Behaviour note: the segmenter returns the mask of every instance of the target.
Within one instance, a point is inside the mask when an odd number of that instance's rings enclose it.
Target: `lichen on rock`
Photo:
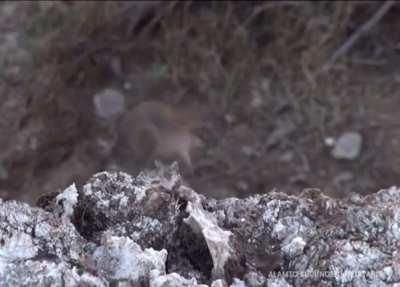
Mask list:
[[[94,175],[82,189],[72,185],[59,194],[50,195],[37,207],[14,201],[0,201],[0,286],[149,286],[153,287],[184,286],[334,286],[393,286],[400,283],[400,269],[398,248],[400,243],[400,189],[393,187],[367,196],[353,195],[341,200],[331,198],[317,190],[307,190],[296,196],[278,192],[261,195],[257,194],[243,199],[231,198],[216,200],[199,194],[185,184],[179,173],[177,165],[165,166],[159,163],[156,169],[142,172],[136,178],[122,172],[101,172]]]

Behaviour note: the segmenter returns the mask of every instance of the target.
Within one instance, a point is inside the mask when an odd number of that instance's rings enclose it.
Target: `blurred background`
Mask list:
[[[342,197],[353,191],[363,195],[400,183],[399,127],[400,94],[400,5],[392,1],[201,1],[129,1],[125,2],[45,1],[1,1],[0,6],[0,197],[4,199],[18,199],[33,203],[41,194],[60,191],[73,182],[82,185],[95,172],[106,170],[124,170],[132,174],[152,166],[155,158],[167,163],[177,159],[187,182],[199,192],[217,198],[232,196],[243,197],[253,193],[265,193],[275,189],[293,194],[299,193],[305,188],[319,188],[331,196]]]

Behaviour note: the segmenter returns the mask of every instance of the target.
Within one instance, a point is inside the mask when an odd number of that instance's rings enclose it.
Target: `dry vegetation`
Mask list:
[[[24,128],[37,118],[46,123],[46,129],[41,133],[42,140],[36,154],[31,155],[31,170],[41,170],[54,167],[71,156],[73,147],[85,138],[97,132],[90,111],[91,97],[100,87],[121,86],[128,81],[133,82],[133,96],[128,100],[130,107],[147,96],[176,104],[182,102],[197,102],[208,107],[211,115],[208,130],[203,133],[204,140],[209,146],[218,145],[221,150],[203,154],[213,163],[206,168],[199,165],[196,176],[210,179],[209,174],[217,174],[215,181],[231,182],[244,177],[249,189],[262,192],[275,186],[294,186],[300,181],[302,186],[329,186],[330,178],[344,168],[370,176],[365,170],[378,159],[372,155],[352,164],[332,163],[323,145],[323,137],[337,134],[347,127],[363,130],[361,112],[375,106],[375,97],[364,90],[364,70],[379,67],[385,72],[397,40],[390,30],[396,22],[397,6],[395,6],[345,53],[335,61],[327,73],[320,73],[335,53],[384,3],[379,1],[272,1],[268,2],[248,1],[231,1],[107,2],[63,1],[52,3],[29,3],[30,19],[24,42],[35,58],[28,88],[29,98],[27,102],[29,111],[19,125]],[[221,143],[236,126],[243,123],[255,133],[253,144],[262,146],[258,161],[233,157]],[[294,126],[284,135],[267,145],[269,135],[282,124]],[[294,150],[295,157],[288,168],[275,162],[286,150]],[[248,175],[228,174],[218,171],[233,165],[232,170],[250,166]],[[377,188],[382,183],[374,181],[367,188]],[[237,145],[234,137],[227,145]]]
[[[66,2],[59,5],[53,5],[33,18],[33,37],[40,36],[39,62],[47,74],[57,78],[50,81],[53,85],[63,85],[106,86],[116,76],[129,77],[129,72],[137,74],[147,74],[166,79],[175,85],[183,98],[186,94],[189,98],[208,102],[222,115],[237,106],[242,110],[244,102],[249,101],[252,81],[265,77],[277,83],[273,88],[279,90],[275,93],[263,93],[266,108],[277,106],[277,94],[286,98],[287,103],[294,112],[297,120],[318,127],[336,103],[325,97],[315,95],[314,91],[325,87],[327,83],[340,78],[349,63],[348,55],[340,59],[332,68],[339,71],[326,77],[317,75],[325,63],[356,29],[374,13],[381,4],[380,2],[331,1],[313,2],[284,1],[274,2],[194,2],[169,1],[164,3]],[[112,69],[110,63],[115,55],[123,58],[124,76]],[[145,60],[135,57],[142,52]],[[368,54],[364,60],[372,60]],[[323,106],[328,110],[322,111]]]

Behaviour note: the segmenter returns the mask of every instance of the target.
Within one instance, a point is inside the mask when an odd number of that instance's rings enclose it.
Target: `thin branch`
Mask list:
[[[268,10],[273,9],[280,7],[293,6],[300,6],[306,4],[308,4],[297,1],[270,1],[270,2],[262,4],[258,6],[256,6],[252,13],[249,17],[250,18],[246,19],[242,26],[244,27],[248,27],[252,21],[262,13]]]
[[[336,61],[341,57],[348,52],[348,51],[359,39],[361,37],[368,32],[371,28],[377,24],[380,20],[390,9],[397,1],[391,0],[387,0],[369,20],[359,27],[357,31],[352,34],[346,41],[331,57],[322,67],[322,69],[316,74],[324,73],[328,72],[333,66]]]

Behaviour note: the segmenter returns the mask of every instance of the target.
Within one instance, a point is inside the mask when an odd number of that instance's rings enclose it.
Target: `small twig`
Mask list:
[[[170,1],[172,2],[167,2],[165,8],[164,6],[162,10],[160,7],[159,10],[155,16],[143,29],[139,34],[139,38],[144,37],[142,36],[148,35],[149,31],[150,31],[158,24],[159,24],[162,19],[167,13],[171,13],[175,7],[179,4],[179,1]],[[191,1],[189,1],[189,4],[187,3],[186,2],[185,7],[186,5],[190,5]]]
[[[359,27],[357,31],[352,34],[346,41],[332,56],[322,67],[322,69],[316,74],[324,73],[328,72],[333,66],[336,61],[342,56],[347,53],[350,48],[356,43],[358,39],[368,32],[372,27],[378,23],[381,18],[385,15],[396,2],[397,1],[391,0],[387,0],[369,20]]]
[[[248,27],[251,22],[257,17],[264,12],[268,10],[280,7],[293,6],[300,6],[304,4],[306,4],[298,1],[269,1],[271,2],[261,4],[255,8],[249,18],[245,20],[245,22],[241,25],[245,28]]]
[[[359,65],[376,66],[382,66],[386,64],[388,62],[385,60],[375,60],[365,59],[361,59],[353,58],[355,59],[350,59],[350,62]]]

